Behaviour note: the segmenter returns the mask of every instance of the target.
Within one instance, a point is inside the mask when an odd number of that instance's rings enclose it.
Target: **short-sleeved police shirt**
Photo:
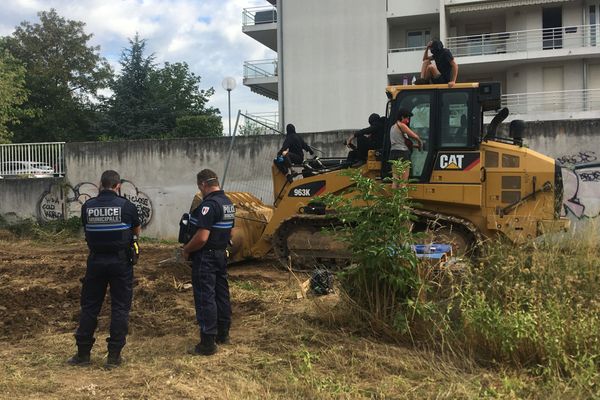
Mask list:
[[[221,189],[210,193],[204,198],[202,202],[190,215],[190,223],[198,229],[205,229],[210,231],[209,237],[203,249],[222,250],[226,249],[231,236],[231,230],[234,226],[235,214],[235,207],[228,197],[224,193]]]
[[[450,82],[451,78],[451,73],[452,69],[451,62],[454,58],[450,50],[445,48],[436,55],[434,55],[434,59],[438,70],[447,82]]]
[[[81,219],[85,230],[86,240],[91,251],[104,252],[115,252],[128,248],[132,242],[133,234],[132,229],[140,226],[140,220],[136,206],[128,200],[119,196],[113,190],[102,190],[97,197],[90,199],[82,206],[81,215]]]

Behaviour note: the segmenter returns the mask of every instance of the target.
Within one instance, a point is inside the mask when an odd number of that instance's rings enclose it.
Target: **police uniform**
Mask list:
[[[82,206],[82,221],[85,231],[86,240],[90,251],[87,262],[87,268],[81,294],[81,314],[78,328],[75,335],[78,347],[89,351],[94,343],[94,334],[97,324],[97,317],[100,312],[108,284],[110,286],[111,302],[111,313],[110,336],[107,340],[109,353],[113,352],[118,354],[125,344],[132,298],[133,269],[131,247],[133,240],[133,229],[141,225],[136,206],[111,190],[102,190],[97,197],[89,200]]]
[[[207,194],[201,204],[191,213],[189,222],[194,230],[205,229],[210,231],[208,239],[204,246],[191,254],[192,264],[192,281],[196,314],[201,334],[208,335],[227,335],[231,322],[231,307],[226,268],[226,248],[230,239],[235,217],[235,207],[221,189]]]

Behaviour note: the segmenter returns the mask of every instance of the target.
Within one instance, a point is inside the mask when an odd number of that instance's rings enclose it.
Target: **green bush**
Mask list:
[[[170,136],[175,137],[217,137],[222,136],[223,128],[221,118],[216,115],[192,115],[190,116],[184,116],[176,119],[176,126]]]
[[[0,219],[0,228],[6,229],[19,238],[26,239],[41,240],[76,237],[80,236],[82,225],[79,217],[72,217],[67,220],[60,220],[40,223],[32,219],[24,219],[12,224],[8,224],[5,219]]]
[[[485,257],[469,272],[464,284],[460,289],[462,320],[461,330],[457,333],[468,350],[485,362],[507,364],[526,367],[535,372],[555,374],[565,377],[571,377],[593,365],[596,369],[596,384],[600,384],[598,373],[600,362],[600,266],[598,259],[600,252],[596,245],[573,240],[559,245],[548,245],[517,247],[505,244],[495,244],[488,246]]]
[[[411,231],[411,226],[414,216],[410,211],[411,203],[408,197],[408,186],[399,179],[400,189],[391,190],[390,186],[361,175],[360,171],[351,169],[344,173],[348,175],[354,184],[351,190],[339,195],[328,195],[322,199],[329,208],[335,210],[341,224],[332,228],[332,233],[347,245],[352,255],[351,266],[338,275],[343,289],[350,299],[364,310],[370,318],[402,334],[409,333],[412,323],[423,317],[429,306],[421,301],[428,289],[427,281],[423,279],[417,257],[411,247],[416,241],[415,235]],[[394,167],[399,177],[408,166],[408,162],[395,162]]]

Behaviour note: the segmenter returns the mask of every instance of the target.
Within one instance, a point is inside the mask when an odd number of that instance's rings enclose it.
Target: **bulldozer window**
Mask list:
[[[431,115],[432,93],[410,93],[401,98],[396,110],[402,108],[410,111],[413,115],[410,119],[409,127],[419,136],[423,142],[423,149],[420,151],[415,149],[412,153],[411,158],[411,171],[410,176],[416,178],[422,175],[431,146],[429,137],[431,128]]]
[[[440,130],[441,134],[440,143],[442,148],[451,147],[467,147],[470,130],[469,123],[469,114],[470,94],[467,92],[447,92],[441,94],[441,99]]]

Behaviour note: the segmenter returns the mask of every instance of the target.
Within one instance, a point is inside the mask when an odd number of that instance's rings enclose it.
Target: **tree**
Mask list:
[[[0,143],[7,143],[11,141],[13,133],[8,130],[7,124],[17,125],[20,121],[20,117],[25,116],[19,107],[22,104],[27,100],[27,92],[25,88],[25,67],[16,60],[6,51],[0,53]]]
[[[122,51],[120,62],[122,69],[120,76],[116,78],[111,86],[114,95],[108,101],[107,125],[108,133],[111,137],[127,138],[138,138],[158,136],[165,133],[168,127],[160,122],[159,104],[154,99],[151,91],[150,76],[154,69],[154,55],[144,56],[146,41],[137,35],[129,41],[131,47]]]
[[[4,41],[4,46],[12,55],[23,63],[26,69],[26,88],[30,94],[28,100],[21,105],[23,109],[36,112],[31,117],[22,119],[21,124],[13,126],[16,141],[44,141],[85,139],[90,129],[94,114],[94,102],[97,98],[98,90],[107,87],[112,71],[106,60],[99,55],[100,46],[87,46],[93,35],[84,33],[85,24],[79,21],[67,20],[59,16],[54,9],[37,13],[41,23],[22,22],[16,29],[14,33]]]
[[[113,137],[132,138],[143,138],[197,136],[218,136],[222,134],[222,126],[218,109],[207,107],[208,100],[214,93],[214,89],[201,90],[199,87],[201,78],[190,71],[187,63],[165,63],[161,69],[154,64],[154,55],[145,56],[146,41],[137,35],[130,42],[130,48],[124,50],[121,56],[122,73],[115,81],[112,87],[114,94],[109,103],[108,119],[110,128],[108,134]]]
[[[190,115],[177,118],[176,123],[176,127],[170,136],[173,137],[215,137],[222,136],[223,127],[222,122],[220,117],[216,115]]]

